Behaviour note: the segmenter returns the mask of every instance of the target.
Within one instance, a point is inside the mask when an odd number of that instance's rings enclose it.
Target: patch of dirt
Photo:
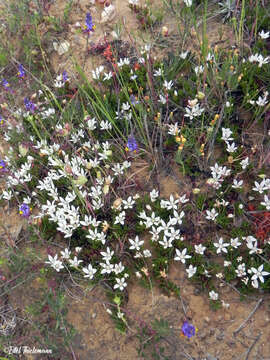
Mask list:
[[[92,6],[89,0],[82,0],[73,3],[69,18],[70,23],[62,34],[56,34],[50,39],[51,43],[47,45],[50,50],[50,65],[57,74],[65,69],[71,76],[71,80],[75,80],[79,76],[74,69],[74,65],[77,64],[84,69],[87,78],[92,79],[92,70],[104,63],[104,56],[92,56],[88,52],[91,43],[96,44],[103,43],[105,38],[109,42],[115,39],[115,31],[120,28],[120,40],[131,42],[138,54],[141,46],[147,43],[155,43],[161,45],[152,52],[153,56],[160,60],[168,51],[168,47],[172,50],[179,45],[179,26],[182,33],[184,30],[184,25],[170,15],[162,0],[152,1],[150,3],[154,9],[163,8],[165,14],[162,23],[154,28],[153,33],[142,30],[135,15],[128,6],[128,1],[118,0],[112,1],[112,4],[115,8],[115,16],[109,21],[105,23],[101,23],[101,14],[104,10],[104,6],[99,4],[97,0]],[[219,23],[220,21],[212,19],[208,24],[207,33],[208,43],[209,47],[229,47],[234,44],[234,36],[232,28],[228,25]],[[91,12],[96,29],[91,33],[88,42],[86,35],[82,33],[80,29],[84,26],[86,12]],[[56,0],[51,6],[49,10],[49,15],[59,19],[59,14],[63,14],[66,7],[66,0]],[[61,56],[55,51],[52,50],[52,41],[60,43],[65,40],[68,41],[70,45],[69,51]],[[186,49],[197,53],[200,49],[201,36],[198,38],[194,30]],[[163,26],[167,26],[169,37],[164,37],[160,34]],[[198,30],[198,34],[202,33],[202,24]],[[147,2],[141,1],[140,3],[143,5]]]
[[[171,330],[160,343],[165,347],[165,352],[169,359],[180,360],[187,358],[182,354],[188,354],[194,359],[202,359],[212,355],[213,359],[230,360],[245,358],[248,350],[259,334],[262,334],[252,349],[252,355],[249,359],[267,359],[270,355],[270,346],[268,340],[270,325],[270,312],[268,304],[269,298],[265,298],[262,304],[247,323],[245,327],[234,336],[234,333],[247,318],[256,305],[257,301],[240,302],[238,295],[229,288],[221,288],[221,295],[225,302],[231,303],[229,310],[220,309],[214,312],[209,308],[209,301],[206,294],[198,293],[198,288],[188,282],[184,273],[184,268],[176,265],[171,267],[169,274],[169,279],[175,282],[180,288],[182,301],[178,298],[165,296],[156,288],[151,292],[137,284],[130,285],[128,290],[129,296],[127,307],[123,310],[131,321],[131,327],[126,335],[122,335],[117,331],[109,315],[105,310],[105,305],[108,301],[101,288],[96,288],[87,294],[78,302],[71,301],[69,306],[68,317],[69,322],[77,329],[78,333],[73,350],[78,355],[80,360],[134,360],[141,359],[135,350],[139,345],[138,340],[135,336],[137,330],[144,324],[150,326],[155,319],[168,321]],[[180,335],[183,322],[186,318],[198,328],[196,336],[190,339],[185,338]]]
[[[88,293],[86,292],[83,298],[79,301],[70,301],[67,319],[75,328],[79,332],[75,340],[74,351],[80,360],[104,360],[118,360],[137,359],[136,350],[137,343],[134,336],[123,336],[120,332],[116,330],[110,316],[105,309],[105,305],[108,300],[102,288],[96,288]]]
[[[112,32],[115,31],[117,25],[121,24],[121,41],[133,41],[137,45],[138,39],[143,39],[143,33],[138,27],[138,22],[135,15],[131,11],[128,6],[128,1],[123,4],[123,0],[117,0],[112,3],[115,8],[115,17],[110,21],[106,23],[101,23],[101,14],[104,9],[100,4],[92,5],[90,1],[80,1],[73,5],[70,18],[70,23],[67,33],[64,34],[64,38],[58,38],[57,41],[60,42],[66,39],[70,44],[70,49],[66,54],[59,56],[57,52],[53,51],[50,56],[50,63],[55,72],[66,70],[76,78],[74,71],[74,62],[83,68],[87,77],[91,79],[92,77],[91,71],[104,62],[104,58],[100,56],[92,56],[86,53],[89,48],[91,43],[96,44],[104,41],[104,37],[109,41],[114,39]],[[87,41],[87,35],[83,34],[76,25],[78,22],[82,28],[85,22],[85,14],[90,11],[96,28],[94,32],[90,34],[89,41]],[[64,10],[67,2],[62,0],[57,0],[50,8],[48,15],[58,17]],[[144,42],[139,40],[141,46]]]
[[[27,225],[27,224],[26,220],[21,217],[18,213],[18,209],[9,209],[8,206],[4,206],[6,207],[0,207],[0,239],[4,239],[7,245],[11,247],[15,247],[16,245],[16,241],[18,238],[21,231],[26,229]]]
[[[223,360],[239,359],[240,354],[244,354],[258,335],[262,334],[259,340],[254,347],[253,352],[252,359],[259,359],[259,356],[264,357],[270,356],[270,346],[267,341],[270,329],[270,311],[268,303],[270,297],[266,295],[262,304],[251,319],[244,328],[235,335],[234,333],[247,318],[254,308],[259,299],[240,302],[239,295],[226,285],[219,288],[220,298],[231,305],[228,310],[222,309],[213,312],[209,306],[209,300],[206,294],[201,293],[199,289],[187,281],[186,277],[183,273],[184,269],[180,270],[182,266],[173,265],[170,270],[169,275],[169,279],[176,283],[180,288],[181,296],[186,307],[186,311],[188,316],[199,330],[197,334],[197,348],[193,347],[192,352],[192,356],[205,356],[208,352],[212,355]]]

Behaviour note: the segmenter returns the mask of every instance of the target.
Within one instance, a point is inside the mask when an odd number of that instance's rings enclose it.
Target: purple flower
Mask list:
[[[69,80],[68,77],[67,72],[64,70],[62,74],[62,78],[63,82],[65,82]]]
[[[128,137],[128,141],[125,149],[127,150],[125,151],[128,151],[136,153],[136,152],[138,149],[138,145],[134,137],[133,136],[129,136],[131,137]]]
[[[4,160],[0,160],[0,171],[5,171],[6,169],[6,162]]]
[[[92,17],[90,13],[87,13],[86,16],[84,28],[84,32],[88,32],[86,33],[90,34],[90,32],[94,32],[95,28],[95,25],[93,24]]]
[[[36,106],[35,105],[32,101],[27,98],[24,98],[24,102],[26,110],[32,112],[33,114],[36,109]]]
[[[182,333],[183,335],[188,337],[189,338],[193,337],[195,335],[196,331],[195,327],[191,324],[188,323],[188,321],[184,321],[183,325],[182,326]]]
[[[19,213],[24,217],[29,217],[32,209],[26,204],[23,203],[19,208]]]
[[[19,78],[24,79],[26,75],[24,68],[22,64],[19,64],[18,69],[18,74],[17,72],[18,77],[21,77]]]
[[[3,79],[2,82],[2,84],[6,91],[9,91],[10,89],[10,85],[6,79]]]
[[[140,103],[140,101],[136,100],[136,98],[133,94],[131,95],[130,96],[130,101],[133,106]]]

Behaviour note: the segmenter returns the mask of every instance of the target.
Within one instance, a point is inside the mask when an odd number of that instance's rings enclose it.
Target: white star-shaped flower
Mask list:
[[[69,259],[69,261],[70,265],[74,267],[78,267],[81,262],[83,262],[82,260],[78,260],[76,255],[74,258],[75,259]]]
[[[178,249],[176,249],[176,255],[174,259],[176,261],[181,261],[183,264],[187,261],[185,260],[191,258],[191,256],[187,254],[187,250],[185,247],[182,252]]]
[[[109,262],[111,261],[109,260],[111,260],[114,253],[113,249],[112,252],[108,246],[106,252],[102,252],[100,253],[102,256],[104,261]]]
[[[85,273],[84,277],[87,278],[88,278],[92,279],[94,276],[94,274],[98,271],[94,268],[93,268],[91,264],[89,264],[88,267],[82,268],[83,272]]]
[[[258,34],[261,38],[262,39],[266,39],[270,37],[270,32],[268,31],[269,32],[264,32],[264,30],[263,30],[259,33]]]
[[[206,210],[206,215],[207,213],[206,219],[215,221],[216,217],[219,215],[217,211],[213,208],[213,209],[210,210],[212,211]]]
[[[222,252],[227,253],[227,248],[230,244],[229,243],[225,243],[224,244],[223,239],[221,236],[218,242],[219,243],[214,243],[214,245],[217,249],[217,254],[221,253]]]
[[[52,267],[58,272],[65,267],[63,265],[62,263],[63,262],[57,259],[58,255],[57,254],[53,257],[50,255],[48,255],[48,257],[49,261],[44,262],[48,264]]]
[[[218,300],[219,295],[217,294],[219,293],[217,293],[213,290],[209,292],[209,296],[211,300]]]
[[[144,243],[144,241],[142,240],[140,241],[138,236],[136,236],[134,240],[130,239],[129,240],[129,241],[131,245],[129,248],[129,249],[139,251],[141,247]]]
[[[196,273],[197,269],[197,267],[194,267],[194,266],[190,264],[188,269],[187,267],[186,270],[187,274],[188,272],[188,278],[190,278]]]
[[[260,204],[266,207],[267,210],[270,210],[270,200],[267,195],[264,195],[264,202],[261,202]]]
[[[201,255],[203,255],[205,250],[206,250],[206,247],[205,247],[201,244],[197,245],[195,245],[195,252]]]
[[[264,266],[263,264],[259,266],[258,269],[257,269],[253,267],[250,269],[253,274],[254,274],[251,278],[251,280],[256,281],[258,278],[263,284],[264,282],[264,276],[270,275],[270,273],[266,271],[263,271],[263,266]]]
[[[235,248],[239,248],[237,247],[241,246],[241,242],[239,241],[238,237],[234,238],[231,238],[230,243],[231,243],[230,245]]]
[[[222,135],[221,139],[225,141],[225,142],[230,140],[234,140],[233,139],[231,136],[233,132],[229,129],[231,128],[222,128]]]
[[[116,278],[116,282],[118,282],[114,285],[114,289],[118,289],[118,287],[120,291],[123,291],[124,289],[127,285],[127,283],[125,281],[125,277],[121,277],[123,278],[118,279],[120,278]]]

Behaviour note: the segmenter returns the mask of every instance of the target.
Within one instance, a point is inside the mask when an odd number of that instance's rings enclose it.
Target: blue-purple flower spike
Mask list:
[[[140,103],[140,100],[139,102],[133,94],[131,95],[130,96],[130,101],[133,106]]]
[[[196,331],[195,327],[191,324],[188,323],[188,321],[184,321],[183,325],[182,326],[182,333],[183,335],[188,337],[189,338],[193,337],[195,335]]]
[[[84,31],[88,33],[89,34],[90,32],[94,32],[95,28],[95,25],[93,24],[92,17],[90,13],[87,13],[86,16],[84,28]]]
[[[68,77],[67,72],[65,69],[62,74],[62,78],[63,82],[65,82],[69,80]]]
[[[3,79],[2,82],[2,84],[6,91],[9,91],[10,89],[10,85],[6,79]]]
[[[18,68],[18,72],[17,74],[19,78],[24,79],[26,75],[24,68],[22,64],[19,64]]]
[[[136,153],[138,149],[138,145],[134,137],[135,136],[130,136],[128,139],[128,141],[126,147],[126,151],[132,152]]]
[[[24,98],[24,102],[26,110],[32,112],[33,114],[36,109],[36,106],[35,105],[32,101],[27,98]]]
[[[0,171],[5,171],[6,167],[6,162],[4,160],[0,160]]]
[[[19,213],[24,217],[29,217],[31,212],[31,208],[26,204],[23,203],[20,207],[19,209]]]

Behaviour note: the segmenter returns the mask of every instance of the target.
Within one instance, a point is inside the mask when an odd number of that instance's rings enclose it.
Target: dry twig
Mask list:
[[[246,357],[245,360],[248,360],[250,354],[255,345],[259,340],[262,334],[259,334],[255,339],[253,343],[251,345],[247,351]]]
[[[239,327],[238,329],[233,332],[234,335],[238,335],[236,334],[239,333],[246,325],[246,324],[254,314],[257,310],[263,301],[262,297],[261,300],[260,298],[256,305],[252,311],[245,320]]]

